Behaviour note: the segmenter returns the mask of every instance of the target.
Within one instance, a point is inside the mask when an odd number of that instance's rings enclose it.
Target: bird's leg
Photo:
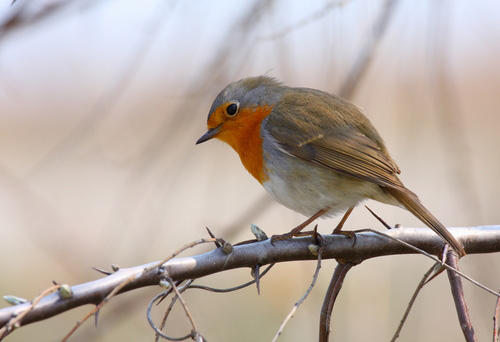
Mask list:
[[[354,208],[355,207],[350,207],[345,213],[341,220],[333,231],[332,234],[338,233],[342,230],[343,226],[347,220]]]
[[[295,236],[302,235],[301,232],[304,228],[316,219],[318,218],[330,210],[329,206],[326,208],[320,210],[308,219],[293,229],[289,232],[281,235],[273,235],[271,238],[271,244],[275,244],[273,243],[278,240],[283,240],[291,238]]]
[[[333,230],[332,234],[339,234],[347,236],[347,237],[354,238],[354,240],[353,247],[356,243],[356,236],[354,232],[352,231],[342,231],[343,226],[350,215],[354,208],[355,207],[350,207],[345,213],[344,215],[334,230]]]

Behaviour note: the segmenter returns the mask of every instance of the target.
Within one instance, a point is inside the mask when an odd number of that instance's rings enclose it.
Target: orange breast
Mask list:
[[[260,134],[262,120],[268,116],[272,110],[272,106],[258,106],[260,107],[242,108],[236,117],[227,120],[224,124],[224,130],[216,137],[229,144],[239,155],[242,162],[245,167],[261,184],[268,179],[267,174],[264,169],[263,161],[262,138]]]

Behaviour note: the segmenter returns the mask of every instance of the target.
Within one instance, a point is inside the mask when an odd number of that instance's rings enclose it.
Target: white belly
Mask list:
[[[386,194],[378,185],[339,174],[330,169],[307,162],[283,153],[278,153],[267,159],[267,171],[269,179],[263,183],[264,187],[276,201],[293,210],[307,216],[311,216],[320,210],[329,207],[330,211],[323,216],[327,217],[340,213],[368,198],[391,204],[396,204],[391,196]]]

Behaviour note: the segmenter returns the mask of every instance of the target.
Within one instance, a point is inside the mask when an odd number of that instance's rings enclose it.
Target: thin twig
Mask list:
[[[162,332],[165,327],[169,315],[178,299],[178,298],[179,297],[175,296],[173,297],[172,297],[171,301],[165,313],[159,328]],[[161,335],[156,331],[155,341],[158,341],[160,337],[161,337],[165,338],[166,337]],[[148,315],[149,317],[150,310],[148,310]]]
[[[165,291],[160,295],[155,296],[148,307],[147,314],[147,318],[150,323],[151,327],[155,330],[156,334],[155,341],[158,341],[159,337],[173,340],[177,339],[166,335],[167,334],[162,333],[163,328],[164,328],[169,315],[174,305],[177,300],[177,296],[174,296],[165,313],[159,328],[154,323],[150,314],[152,308],[152,304],[158,300],[158,303],[171,293],[173,290],[172,286],[166,291]],[[256,279],[235,287],[223,289],[219,289],[206,286],[202,285],[192,285],[194,279],[190,279],[184,286],[179,289],[181,293],[188,289],[199,289],[211,292],[220,293],[225,293],[235,291],[249,286],[256,283]],[[274,263],[269,265],[260,275],[261,279],[275,264]],[[191,336],[187,335],[181,339],[185,339]]]
[[[493,342],[497,342],[500,335],[499,327],[498,320],[499,322],[500,306],[500,297],[498,297],[496,302],[495,311],[493,319],[494,324],[493,325]]]
[[[173,280],[169,278],[165,279],[168,281],[173,288],[180,303],[185,312],[185,313],[189,320],[192,327],[192,335],[195,339],[196,338],[201,335],[198,331],[198,329],[194,320],[188,308],[186,303],[181,295],[181,293],[178,289]]]
[[[23,318],[38,304],[41,299],[50,294],[58,290],[61,286],[60,284],[49,287],[45,290],[33,300],[30,306],[24,311],[20,314],[12,318],[5,326],[0,329],[0,340],[1,340],[12,332],[16,328],[20,326]]]
[[[332,313],[334,304],[339,293],[342,287],[343,283],[348,271],[354,266],[360,263],[360,262],[349,261],[345,262],[339,260],[338,264],[336,267],[325,296],[323,304],[320,315],[319,340],[321,342],[328,342],[329,338],[330,330],[331,315]]]
[[[371,229],[364,229],[356,232],[364,231],[367,232],[371,232],[380,235],[397,242],[431,259],[436,262],[440,263],[442,267],[459,275],[475,285],[499,298],[500,294],[485,286],[463,273],[447,264],[443,264],[441,260],[434,256],[428,253],[423,250],[416,247],[399,239],[393,237],[387,234]]]
[[[399,336],[402,329],[406,321],[419,293],[428,282],[429,277],[435,269],[436,267],[441,265],[441,263],[436,262],[424,275],[421,280],[414,292],[414,293],[410,301],[397,329],[392,339],[391,338],[391,342],[395,342]]]
[[[165,312],[160,325],[158,328],[156,326],[152,326],[156,333],[155,338],[155,342],[159,341],[160,337],[165,337],[161,335],[160,336],[159,330],[161,333],[165,327],[168,318],[170,313],[172,310],[176,302],[178,297],[174,296],[171,300],[171,301]],[[148,305],[147,315],[148,321],[152,320],[151,315],[151,310],[149,306]],[[165,293],[165,297],[166,296],[172,292],[170,291],[167,292],[169,293]]]
[[[174,296],[171,301],[165,313],[159,328],[157,328],[161,331],[163,330],[166,324],[169,315],[178,297]],[[180,288],[180,291],[183,292],[193,283],[194,279],[189,279],[187,283]],[[164,293],[164,297],[160,298],[157,305],[173,291],[172,287],[171,287],[166,291]],[[151,313],[151,309],[148,305],[147,315],[148,321],[152,322]],[[160,334],[156,333],[155,339],[155,342],[157,342],[161,336]],[[156,332],[156,327],[152,327],[155,331]]]
[[[313,279],[310,285],[306,291],[300,299],[296,302],[294,306],[290,312],[284,320],[281,325],[271,342],[275,342],[282,333],[287,323],[291,319],[298,308],[303,302],[307,297],[314,287],[318,277],[321,266],[322,254],[325,247],[323,242],[318,251],[318,258],[316,270],[314,274]]]
[[[162,332],[161,329],[156,326],[150,314],[154,303],[170,293],[173,290],[171,289],[163,292],[155,296],[150,302],[147,308],[147,319],[150,325],[155,332],[157,337],[160,336],[165,339],[172,341],[180,341],[188,339],[193,337],[193,332],[186,335],[178,338],[169,336]],[[166,314],[168,317],[168,314],[177,300],[178,296],[173,296],[171,303],[168,308]]]
[[[229,288],[223,289],[219,289],[206,286],[202,285],[190,285],[189,288],[192,289],[200,289],[205,290],[210,292],[221,293],[225,293],[235,291],[249,286],[255,283],[256,283],[256,279],[254,279],[250,281],[241,285]],[[261,278],[276,264],[272,263],[274,264],[267,265],[269,266],[261,273],[260,274],[260,278]]]
[[[121,291],[124,287],[128,285],[136,279],[143,274],[147,273],[161,266],[168,261],[172,259],[187,249],[191,248],[197,245],[204,243],[213,243],[219,239],[213,238],[208,239],[200,239],[187,244],[180,248],[169,256],[161,261],[155,264],[144,269],[140,272],[131,276],[125,280],[113,289],[100,303],[96,305],[94,309],[89,312],[84,316],[82,320],[78,321],[70,331],[60,342],[66,342],[70,336],[89,318],[97,312],[114,296]]]
[[[477,338],[474,331],[471,321],[467,305],[465,299],[463,289],[462,281],[460,276],[451,269],[454,269],[458,270],[458,257],[456,253],[451,249],[448,253],[446,263],[452,268],[447,270],[448,275],[451,287],[451,291],[454,299],[457,312],[461,328],[464,334],[465,338],[467,342],[477,342]]]
[[[169,288],[169,290],[165,291],[165,295],[158,301],[157,305],[158,305],[173,291],[172,288]],[[176,286],[182,285],[180,284],[185,280],[181,280],[176,282]],[[190,279],[189,281],[188,279],[188,282],[192,282],[193,280],[194,279]],[[162,284],[159,285],[162,286]]]

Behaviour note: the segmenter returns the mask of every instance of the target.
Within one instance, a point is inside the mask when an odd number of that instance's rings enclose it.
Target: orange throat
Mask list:
[[[226,121],[224,125],[224,130],[216,137],[227,143],[238,153],[243,164],[250,174],[252,174],[261,184],[269,178],[264,168],[263,153],[262,145],[261,128],[262,121],[270,114],[273,106],[260,106],[252,108],[246,108],[240,111],[238,117],[231,121]]]

